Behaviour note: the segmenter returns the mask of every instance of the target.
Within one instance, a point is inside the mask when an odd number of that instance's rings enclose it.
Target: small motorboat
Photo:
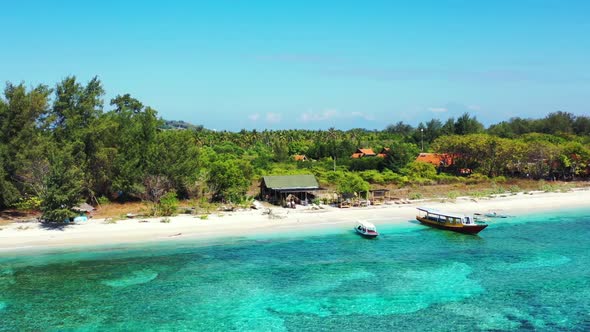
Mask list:
[[[507,218],[510,216],[503,214],[498,213],[495,211],[490,211],[492,212],[485,213],[484,216],[490,218]]]
[[[378,236],[379,234],[376,229],[375,225],[369,222],[363,221],[358,221],[358,225],[354,228],[356,232],[360,235],[364,237],[370,238],[374,238]]]
[[[513,216],[499,213],[495,211],[490,211],[486,213],[474,213],[474,216],[476,220],[488,220],[488,222],[490,218],[508,218]]]

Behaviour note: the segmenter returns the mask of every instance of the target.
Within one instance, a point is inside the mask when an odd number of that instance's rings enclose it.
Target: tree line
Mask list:
[[[444,123],[435,118],[416,127],[400,122],[388,126],[383,130],[352,129],[344,131],[331,128],[327,130],[242,130],[238,132],[214,131],[180,121],[163,121],[155,110],[127,94],[118,95],[105,105],[103,85],[97,77],[83,84],[71,76],[51,87],[42,84],[28,89],[24,83],[17,84],[7,83],[0,101],[0,209],[11,207],[40,209],[46,221],[60,221],[72,216],[71,208],[83,201],[94,203],[112,200],[145,200],[157,202],[165,196],[211,200],[239,201],[245,198],[247,191],[262,175],[313,172],[324,184],[338,186],[341,191],[350,190],[351,183],[358,183],[357,187],[366,189],[371,184],[390,184],[403,185],[411,182],[438,181],[443,177],[454,176],[452,167],[437,170],[435,166],[415,164],[414,160],[420,151],[442,152],[454,155],[454,167],[468,168],[484,176],[527,176],[535,178],[551,177],[565,179],[588,177],[590,118],[563,112],[555,112],[542,119],[513,118],[485,128],[476,118],[467,113],[456,119],[450,118]],[[390,149],[384,158],[350,159],[357,148],[372,148],[377,152],[386,147]],[[304,154],[315,162],[293,162],[294,154]]]

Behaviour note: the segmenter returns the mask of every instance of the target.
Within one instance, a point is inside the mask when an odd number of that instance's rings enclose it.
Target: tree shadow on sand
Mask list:
[[[66,223],[46,222],[40,222],[40,227],[43,229],[50,230],[54,230],[63,231],[68,227],[74,224],[72,223]]]

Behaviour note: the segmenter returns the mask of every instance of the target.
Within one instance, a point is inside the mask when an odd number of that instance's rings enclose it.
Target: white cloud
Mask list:
[[[443,113],[448,111],[448,109],[444,107],[432,107],[428,108],[428,110],[434,113]]]
[[[299,117],[298,121],[305,123],[326,121],[339,119],[343,119],[360,118],[367,121],[374,121],[374,116],[362,112],[354,111],[356,112],[345,113],[341,112],[336,109],[332,108],[327,108],[320,112],[316,112],[312,110],[302,113]]]
[[[257,113],[255,114],[248,115],[248,119],[250,119],[250,120],[255,122],[260,118],[260,114]]]
[[[331,119],[338,116],[339,114],[338,110],[332,109],[327,109],[319,113],[316,113],[312,111],[308,111],[301,114],[299,118],[300,121],[305,122],[312,122],[323,121]]]
[[[271,123],[277,123],[281,122],[281,115],[282,114],[269,112],[269,113],[266,114],[266,122]]]
[[[365,120],[371,121],[375,119],[374,116],[360,112],[352,112],[350,115],[353,117],[359,117]]]

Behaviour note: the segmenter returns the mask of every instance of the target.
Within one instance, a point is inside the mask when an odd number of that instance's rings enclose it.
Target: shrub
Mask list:
[[[169,217],[164,217],[166,218],[163,218],[159,221],[162,223],[170,223],[170,221],[171,221]]]
[[[455,191],[451,191],[447,193],[447,197],[450,199],[454,200],[455,199],[459,196],[459,193]]]
[[[176,212],[178,208],[179,202],[174,191],[170,191],[161,197],[160,201],[155,204],[150,204],[149,209],[149,215],[154,216],[171,216]]]
[[[423,197],[421,193],[412,193],[409,195],[409,199],[411,200],[415,200],[420,199]]]
[[[505,176],[498,176],[493,178],[493,181],[497,183],[505,183],[507,180]]]
[[[407,176],[403,176],[390,170],[387,169],[382,172],[383,178],[385,183],[392,183],[400,186],[404,186],[408,184],[409,180]]]
[[[469,176],[466,181],[467,184],[472,184],[483,183],[489,181],[489,178],[485,175],[478,173],[474,173]]]
[[[41,207],[42,199],[36,196],[31,197],[24,198],[19,201],[19,202],[15,204],[15,207],[20,210],[39,210]]]
[[[521,190],[521,188],[517,185],[512,185],[511,187],[510,185],[509,191],[514,194],[520,192]]]
[[[379,172],[375,170],[369,170],[361,172],[358,174],[366,181],[373,184],[385,184],[385,179],[382,173]]]
[[[429,163],[419,162],[414,161],[408,164],[405,168],[401,169],[401,173],[404,175],[412,176],[417,178],[434,179],[437,174],[435,166]]]
[[[173,215],[176,211],[178,207],[179,202],[177,198],[176,193],[172,191],[171,191],[162,196],[162,197],[157,205],[158,205],[158,209],[160,213],[160,215],[164,216],[168,216]]]
[[[198,217],[200,218],[199,219],[203,220],[207,220],[208,219],[208,215],[202,215]]]
[[[539,185],[539,189],[545,192],[552,192],[557,190],[556,186],[547,183],[543,180],[540,180],[538,184]]]
[[[439,184],[450,184],[464,181],[462,177],[458,177],[447,174],[441,173],[443,174],[438,174],[435,178],[436,182]]]
[[[365,181],[358,175],[354,173],[348,173],[343,176],[338,183],[338,191],[341,193],[352,193],[365,192],[370,189],[369,183]]]
[[[97,200],[100,205],[105,205],[110,203],[110,201],[107,197],[103,196],[102,196],[97,199]]]

